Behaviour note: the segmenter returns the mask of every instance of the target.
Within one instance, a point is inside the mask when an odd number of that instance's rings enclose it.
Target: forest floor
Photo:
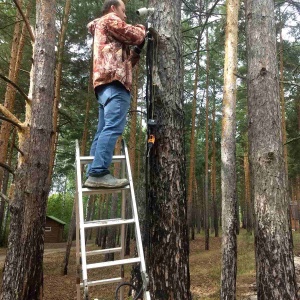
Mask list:
[[[219,299],[220,286],[221,258],[221,237],[210,237],[210,251],[204,250],[204,239],[203,235],[196,235],[196,239],[190,242],[190,263],[191,289],[194,300],[215,300]],[[66,276],[61,275],[61,264],[64,258],[65,244],[45,244],[44,269],[44,300],[76,300],[76,276],[75,253],[74,246],[71,251],[68,273]],[[253,236],[246,233],[246,230],[241,230],[238,240],[238,262],[237,285],[237,300],[242,300],[250,299],[251,295],[255,294],[255,272],[254,249]],[[91,287],[89,291],[91,299],[106,300],[115,300],[114,291],[115,287],[111,285],[97,287]],[[100,272],[95,272],[90,275],[92,280],[111,277],[118,276],[120,272],[115,268]],[[300,257],[300,232],[294,233],[294,254]],[[5,249],[0,249],[0,267],[2,268],[5,256]],[[130,276],[130,267],[125,267],[125,275],[129,280]],[[87,247],[95,249],[94,245],[91,244]]]

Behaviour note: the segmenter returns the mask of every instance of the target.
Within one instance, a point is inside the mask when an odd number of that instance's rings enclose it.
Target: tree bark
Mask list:
[[[136,110],[137,110],[138,89],[138,82],[139,68],[138,64],[135,68],[134,72],[133,85],[133,92],[130,111],[131,110],[132,111],[131,115],[130,126],[129,148],[129,156],[131,168],[132,176],[133,180],[135,179],[136,171],[135,173],[135,169],[136,163],[135,162],[136,154],[135,156],[136,150],[136,144],[137,124],[137,114]]]
[[[238,15],[240,0],[227,0],[226,5],[227,12],[225,48],[224,83],[223,110],[222,128],[221,149],[221,164],[222,198],[222,261],[221,284],[221,299],[231,300],[236,299],[236,284],[237,262],[237,206],[236,183],[236,142],[235,138],[236,134],[236,82],[237,54],[238,30]]]
[[[212,122],[212,148],[211,169],[211,197],[213,213],[213,225],[214,229],[215,237],[219,237],[219,232],[218,211],[218,207],[216,195],[216,151],[215,130],[215,104],[216,100],[214,96],[213,101]]]
[[[154,62],[154,76],[153,81],[155,89],[154,94],[154,116],[158,123],[155,130],[156,140],[150,156],[150,186],[149,191],[151,207],[150,216],[150,244],[151,244],[149,265],[150,287],[151,294],[153,299],[170,299],[187,300],[191,299],[189,268],[189,254],[185,176],[184,141],[183,88],[183,76],[181,30],[180,22],[181,16],[181,0],[168,0],[163,2],[156,0],[151,0],[148,5],[157,9],[153,16],[154,29],[158,32],[156,47],[157,55]]]
[[[190,161],[189,166],[188,189],[187,193],[188,213],[188,219],[189,229],[193,232],[192,226],[195,226],[192,221],[193,207],[192,201],[193,195],[193,189],[196,187],[193,185],[195,173],[195,151],[196,153],[195,141],[196,116],[197,95],[198,85],[199,72],[200,62],[200,49],[201,35],[200,32],[197,39],[196,54],[196,63],[194,83],[193,89],[192,112],[192,116],[191,121],[192,123],[190,139]],[[201,19],[199,19],[200,24]]]
[[[17,12],[16,19],[11,47],[11,54],[10,58],[8,79],[16,84],[18,77],[18,72],[20,61],[21,56],[18,57],[19,49],[22,44],[20,41],[22,38],[24,42],[24,37],[20,32],[24,33],[22,29],[21,23],[19,20],[21,16],[19,12]],[[8,122],[2,121],[0,129],[0,162],[5,164],[7,159],[7,153],[9,141],[9,137],[11,132],[12,124]],[[4,98],[4,105],[9,111],[13,112],[14,108],[15,99],[16,91],[14,87],[9,84],[7,84],[6,90]],[[4,169],[0,166],[0,188],[1,190],[4,173]],[[4,203],[1,199],[0,207],[1,206],[0,210],[4,212]],[[0,228],[2,225],[3,215],[1,212],[0,217]]]
[[[246,228],[248,233],[252,233],[253,229],[253,203],[251,197],[250,175],[249,164],[248,149],[244,154],[244,179],[245,193],[245,197],[246,217]]]
[[[51,146],[51,155],[49,171],[49,176],[51,179],[52,175],[54,166],[55,158],[59,132],[58,134],[58,114],[60,98],[61,83],[62,73],[62,66],[64,50],[65,36],[67,28],[71,5],[71,0],[66,0],[65,3],[63,19],[60,33],[59,38],[57,58],[56,74],[55,79],[55,90],[53,106],[53,117],[52,115],[53,123],[53,131],[54,133],[52,137]]]
[[[209,63],[210,65],[209,58],[209,41],[208,28],[206,31],[206,87],[206,102],[205,117],[206,115],[205,122],[205,210],[204,214],[205,218],[204,226],[205,232],[205,250],[209,250],[209,222],[210,216],[209,195],[209,156],[208,154],[209,150],[209,137],[208,133],[209,129],[209,67],[210,69]]]
[[[278,69],[277,63],[275,19],[274,12],[274,1],[268,0],[248,0],[246,8],[247,26],[248,74],[248,101],[249,123],[249,153],[251,188],[254,204],[255,228],[256,275],[258,299],[262,300],[273,299],[298,299],[293,256],[292,238],[289,223],[289,203],[287,185],[287,179],[284,162],[280,104]]]
[[[50,182],[48,177],[50,154],[50,147],[52,131],[52,108],[54,93],[55,38],[55,0],[48,1],[37,1],[36,8],[36,41],[34,51],[34,64],[32,82],[32,104],[29,111],[28,104],[26,114],[27,118],[21,130],[19,128],[19,144],[23,154],[18,161],[18,165],[15,175],[15,193],[10,204],[11,220],[10,226],[9,245],[5,262],[1,298],[3,300],[29,300],[42,299],[43,269],[44,229],[46,218],[46,205],[50,187]]]
[[[284,86],[284,61],[283,54],[284,50],[283,45],[282,30],[283,26],[281,18],[280,6],[279,8],[280,20],[280,30],[279,34],[280,38],[280,47],[279,52],[280,64],[280,92],[281,112],[282,116],[281,117],[282,128],[283,148],[284,159],[285,163],[286,175],[288,175],[288,151],[286,143],[287,142],[286,129],[286,118],[285,107]]]

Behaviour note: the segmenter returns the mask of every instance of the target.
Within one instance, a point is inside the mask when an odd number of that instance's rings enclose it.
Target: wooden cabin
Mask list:
[[[64,226],[67,224],[55,217],[51,216],[46,216],[45,235],[45,243],[58,243],[63,242],[63,236]]]

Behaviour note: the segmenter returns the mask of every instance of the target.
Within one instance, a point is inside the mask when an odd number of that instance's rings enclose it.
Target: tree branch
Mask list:
[[[282,83],[292,85],[299,87],[300,87],[300,84],[292,82],[284,81],[279,81]]]
[[[10,173],[14,175],[14,172],[11,167],[6,164],[0,162],[0,167],[4,168],[6,170]]]
[[[13,0],[16,6],[24,21],[28,30],[29,34],[31,38],[32,42],[35,42],[35,38],[28,20],[24,13],[25,12],[23,12],[18,0]]]
[[[288,4],[289,3],[297,9],[299,14],[300,14],[300,4],[295,2],[292,0],[287,0]]]
[[[9,121],[10,122],[15,125],[20,129],[24,129],[23,128],[22,124],[18,118],[7,109],[4,105],[0,104],[0,111]]]
[[[31,104],[31,100],[29,98],[18,85],[17,85],[5,76],[0,73],[0,78],[12,85],[25,99],[26,101],[29,105]]]
[[[1,192],[0,191],[0,196],[5,202],[9,203],[10,201],[10,199],[5,195]]]
[[[1,119],[12,124],[20,129],[22,129],[22,125],[21,127],[20,124],[15,122],[12,120],[2,116],[0,116],[0,120]]]
[[[246,77],[236,73],[234,73],[235,76],[243,80],[246,80],[248,78]]]
[[[300,139],[300,136],[297,137],[292,139],[286,142],[284,145],[286,145],[299,139]]]

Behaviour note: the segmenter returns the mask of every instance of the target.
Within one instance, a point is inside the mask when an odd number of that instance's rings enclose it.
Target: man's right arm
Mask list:
[[[130,45],[139,45],[144,41],[146,33],[145,27],[144,26],[139,24],[135,25],[130,25],[123,21],[117,16],[111,13],[111,17],[106,20],[106,27],[109,32],[110,33],[119,41],[122,43]]]

